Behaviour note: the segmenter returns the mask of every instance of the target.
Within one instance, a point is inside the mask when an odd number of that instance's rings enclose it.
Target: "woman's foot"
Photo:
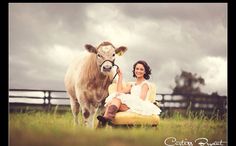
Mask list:
[[[111,120],[99,115],[98,117],[97,115],[97,119],[101,122],[101,126],[104,127],[105,127],[107,122],[110,123],[111,121]]]
[[[100,115],[96,117],[98,118],[97,119],[103,123],[106,123],[107,122],[106,118]]]
[[[99,115],[98,117],[97,115],[97,118],[100,122],[102,127],[105,127],[108,122],[108,125],[112,125],[112,122],[111,122],[115,117],[117,110],[118,112],[118,107],[115,105],[109,105],[111,106],[107,106],[109,107],[107,108],[105,113],[104,116]]]

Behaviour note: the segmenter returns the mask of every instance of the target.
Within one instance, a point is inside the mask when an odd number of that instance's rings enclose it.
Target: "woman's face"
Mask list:
[[[141,64],[137,64],[135,67],[135,74],[137,78],[143,77],[145,73],[145,69],[143,65]]]

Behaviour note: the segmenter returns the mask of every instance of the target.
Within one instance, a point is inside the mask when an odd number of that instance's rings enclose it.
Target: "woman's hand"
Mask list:
[[[118,68],[117,71],[119,77],[122,77],[123,75],[123,74],[120,68]]]
[[[131,84],[125,85],[127,86],[123,86],[123,80],[122,82],[123,78],[123,74],[120,68],[118,70],[117,68],[118,77],[117,88],[117,92],[124,93],[129,93],[131,89]]]

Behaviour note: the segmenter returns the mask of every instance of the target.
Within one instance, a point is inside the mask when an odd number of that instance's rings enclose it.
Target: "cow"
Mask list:
[[[74,119],[74,123],[78,125],[79,121],[78,120],[78,115],[81,110],[82,119],[83,123],[81,124],[90,127],[94,127],[94,116],[98,109],[101,110],[103,106],[105,98],[108,96],[108,88],[114,78],[114,69],[112,69],[115,64],[115,59],[116,55],[121,56],[127,51],[127,47],[123,46],[117,47],[116,49],[112,43],[105,41],[100,44],[97,48],[89,44],[84,45],[89,54],[83,58],[78,58],[73,61],[69,66],[67,71],[65,75],[64,84],[65,82],[65,88],[70,99],[70,103],[72,112]]]

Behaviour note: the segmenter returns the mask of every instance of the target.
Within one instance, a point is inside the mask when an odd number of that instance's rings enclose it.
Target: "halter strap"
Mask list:
[[[105,62],[109,62],[112,63],[112,67],[115,66],[115,62],[114,64],[115,60],[115,58],[113,61],[109,60],[105,60],[101,63],[103,64],[98,65],[101,67]]]
[[[119,66],[114,63],[115,62],[115,58],[113,61],[109,60],[104,60],[102,64],[101,63],[100,68],[104,63],[108,61],[108,62],[112,63],[112,67],[116,66],[117,67],[116,72],[116,73],[112,79],[110,83],[111,84],[117,75],[118,74],[117,69],[119,69]]]

